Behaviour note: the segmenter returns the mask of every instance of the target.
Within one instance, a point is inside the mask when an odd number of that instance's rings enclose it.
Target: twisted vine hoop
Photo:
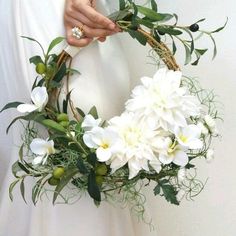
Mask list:
[[[146,38],[147,42],[150,46],[156,53],[164,63],[170,71],[171,70],[177,71],[181,69],[180,68],[176,61],[175,57],[171,51],[165,43],[161,41],[159,42],[153,37],[151,35],[148,31],[146,31],[140,27],[136,31],[140,33]],[[71,46],[67,46],[59,55],[57,65],[59,69],[63,62],[64,63],[68,62],[69,64],[69,69],[71,66],[73,58],[80,50],[81,49]],[[71,111],[74,117],[77,121],[80,121],[80,116],[73,104],[73,102],[69,97],[69,103]],[[54,89],[54,90],[50,95],[49,101],[51,101],[47,104],[52,104],[55,99],[57,99],[60,93],[60,89]],[[69,87],[69,79],[70,77],[69,72],[66,77],[66,90],[68,94],[70,90]]]

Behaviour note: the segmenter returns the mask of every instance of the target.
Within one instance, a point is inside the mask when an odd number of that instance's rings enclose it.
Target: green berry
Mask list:
[[[53,174],[53,178],[58,179],[59,179],[65,174],[65,170],[64,167],[58,167],[54,169]]]
[[[69,125],[69,121],[62,121],[58,123],[65,128],[67,128]]]
[[[54,71],[54,67],[52,65],[48,65],[46,69],[47,76],[51,77],[53,75]]]
[[[195,23],[191,25],[190,24],[189,28],[191,32],[197,32],[199,29],[199,25]]]
[[[104,177],[99,175],[97,175],[96,178],[96,182],[98,186],[101,186],[104,180]]]
[[[61,113],[57,115],[57,120],[58,122],[65,121],[69,121],[69,118],[67,114],[65,113]]]
[[[158,34],[161,35],[165,35],[165,32],[164,32],[160,30],[158,30]]]
[[[40,62],[40,64],[39,62],[36,66],[36,72],[41,75],[45,73],[46,69],[46,68],[45,64]]]
[[[61,181],[60,180],[53,177],[51,177],[48,181],[49,184],[53,186],[59,185],[57,184]]]
[[[102,175],[100,176],[106,175],[108,170],[106,165],[104,164],[98,164],[95,170],[95,171],[97,175]]]

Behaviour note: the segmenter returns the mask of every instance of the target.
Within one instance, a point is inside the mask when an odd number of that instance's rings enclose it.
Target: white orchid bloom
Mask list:
[[[109,160],[112,156],[115,152],[116,153],[119,148],[118,146],[119,144],[119,137],[117,133],[113,130],[109,128],[94,127],[91,131],[88,131],[84,133],[83,139],[84,143],[90,148],[95,148],[97,157],[100,162],[105,162]]]
[[[192,149],[198,149],[202,148],[203,144],[203,142],[199,139],[201,134],[201,131],[198,126],[194,125],[188,125],[187,127],[181,128],[176,129],[175,133],[178,143],[184,147],[186,147]]]
[[[96,119],[90,114],[89,114],[87,115],[86,115],[82,123],[81,127],[86,131],[92,130],[94,128],[99,126],[102,120],[100,119],[102,118]]]
[[[127,111],[136,113],[140,118],[145,120],[149,123],[150,127],[161,128],[168,131],[169,130],[173,131],[175,127],[183,127],[187,125],[186,117],[195,116],[200,113],[200,105],[198,100],[196,97],[189,95],[188,89],[184,87],[181,87],[181,81],[182,73],[179,71],[175,71],[168,70],[164,68],[157,71],[153,78],[145,77],[141,79],[143,85],[136,86],[132,92],[131,98],[126,103],[126,107]]]
[[[41,112],[44,108],[46,105],[48,101],[48,95],[46,87],[36,87],[32,90],[31,95],[31,99],[33,103],[34,104],[19,104],[21,105],[17,106],[17,110],[22,113],[28,112],[32,112],[37,110],[37,111]]]
[[[159,153],[159,158],[160,162],[166,165],[172,163],[172,162],[177,165],[183,167],[188,163],[188,157],[184,150],[182,146],[178,145],[176,142],[172,142],[172,141],[168,136],[165,141],[166,143],[165,148],[161,151]]]
[[[34,138],[36,139],[33,139],[30,145],[30,148],[33,153],[37,155],[37,157],[35,157],[32,163],[34,165],[41,164],[39,163],[45,164],[45,163],[47,160],[48,156],[55,153],[54,145],[54,141],[53,140],[49,140],[48,142],[48,139],[46,140],[38,138]]]
[[[214,158],[214,150],[212,149],[208,149],[206,155],[206,160],[208,163],[212,162],[212,161]]]

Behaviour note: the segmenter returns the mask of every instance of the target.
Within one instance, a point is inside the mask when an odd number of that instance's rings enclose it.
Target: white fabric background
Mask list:
[[[210,176],[210,178],[204,191],[196,198],[194,202],[183,202],[180,207],[171,206],[162,199],[153,197],[151,191],[148,195],[148,203],[152,208],[153,219],[158,229],[158,235],[163,236],[220,236],[224,235],[229,236],[234,236],[236,231],[236,183],[235,172],[236,160],[234,156],[235,151],[236,115],[235,96],[236,84],[236,80],[235,76],[236,72],[236,57],[235,36],[236,8],[234,0],[221,1],[219,0],[200,0],[196,1],[180,0],[173,1],[170,0],[158,1],[160,11],[176,12],[179,15],[180,21],[183,25],[189,24],[201,18],[206,17],[207,21],[201,24],[205,29],[211,29],[223,24],[227,15],[229,19],[228,25],[225,30],[215,36],[218,47],[218,57],[212,62],[209,54],[200,62],[199,66],[195,68],[190,66],[184,68],[184,73],[187,75],[199,76],[202,84],[207,88],[214,89],[225,106],[224,111],[224,122],[221,126],[222,140],[215,144],[216,150],[216,160],[209,165],[199,161],[199,175],[203,180]],[[153,74],[154,68],[149,65],[145,65],[149,60],[144,56],[147,52],[145,48],[140,49],[135,43],[130,44],[131,40],[122,35],[121,37],[127,44],[123,46],[128,55],[130,69],[134,72],[132,74],[134,80],[144,74]],[[5,126],[4,122],[1,122],[1,143],[4,149],[0,150],[1,159],[0,166],[0,187],[2,192],[6,190],[6,185],[2,185],[3,177],[6,172],[5,166],[8,164],[7,156],[1,154],[10,152],[11,142],[11,136],[2,135]],[[9,12],[6,7],[10,4],[4,4],[2,0],[0,7],[1,16],[1,20],[8,14],[15,14],[15,12]],[[19,88],[13,88],[15,92],[14,96],[20,99],[24,97]],[[16,51],[18,47],[15,40],[16,35],[12,34],[12,46]],[[1,87],[9,91],[9,87],[0,77]],[[11,29],[13,22],[7,21],[5,27]],[[19,204],[24,204],[21,200],[14,202],[15,210]],[[26,208],[22,215],[28,217],[30,210]],[[8,97],[1,95],[1,106]],[[22,78],[15,78],[11,86],[17,86],[17,80]],[[211,47],[210,40],[203,43],[208,47]],[[135,55],[135,61],[131,55],[138,51],[140,56]],[[18,67],[13,67],[10,69],[20,72]],[[17,220],[22,221],[22,218],[12,220],[9,224]],[[39,227],[35,224],[35,231]],[[182,60],[179,55],[178,61]],[[3,71],[0,64],[0,70]],[[14,3],[19,2],[15,0]],[[6,117],[9,115],[2,115]]]
[[[200,0],[196,1],[182,0],[168,0],[162,1],[158,1],[160,11],[165,12],[176,12],[179,16],[179,23],[185,25],[190,24],[201,18],[208,18],[205,22],[201,23],[202,29],[214,29],[224,24],[227,16],[229,19],[228,24],[225,30],[215,35],[217,44],[218,54],[215,60],[211,61],[212,54],[208,52],[202,59],[197,67],[190,66],[182,67],[184,74],[194,76],[198,76],[202,85],[206,88],[213,89],[219,96],[220,101],[224,104],[223,114],[224,122],[219,124],[220,131],[222,135],[221,140],[215,143],[215,159],[211,164],[207,164],[203,161],[199,161],[198,166],[199,170],[198,175],[203,181],[209,177],[208,183],[202,193],[192,202],[185,201],[178,207],[169,205],[165,200],[153,197],[152,192],[149,193],[149,200],[152,206],[152,210],[155,215],[154,219],[158,227],[158,235],[164,236],[234,236],[236,232],[236,173],[235,168],[236,164],[235,151],[236,117],[236,48],[235,44],[236,30],[236,5],[234,0]],[[143,74],[143,70],[136,64],[145,64],[149,59],[142,59],[146,52],[144,48],[140,53],[140,57],[135,57],[135,64],[130,61],[130,65],[135,72],[137,78]],[[212,49],[211,41],[206,39],[205,41],[201,42],[201,46]],[[126,48],[130,53],[138,49],[133,43],[132,46]],[[145,70],[151,75],[154,70],[151,66],[146,65]],[[178,62],[185,62],[181,55],[178,55]]]

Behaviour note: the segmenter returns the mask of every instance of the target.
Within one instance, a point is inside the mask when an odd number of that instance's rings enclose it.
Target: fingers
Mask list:
[[[87,37],[91,38],[100,37],[104,37],[112,35],[116,33],[116,31],[106,30],[108,29],[91,28],[88,26],[84,24],[79,21],[72,18],[68,19],[67,20],[68,26],[72,28],[71,29],[75,26],[80,27],[78,28],[83,28],[84,35]]]
[[[93,8],[91,6],[84,4],[82,4],[79,2],[73,5],[76,9],[78,11],[82,14],[86,16],[89,20],[96,24],[98,24],[110,30],[114,30],[116,27],[115,23],[111,21],[111,20],[99,13]]]
[[[92,28],[104,28],[104,27],[98,24],[93,22],[90,20],[84,15],[78,12],[72,11],[67,13],[66,13],[64,17],[65,24],[66,23],[71,23],[71,19],[77,20],[88,26]]]

